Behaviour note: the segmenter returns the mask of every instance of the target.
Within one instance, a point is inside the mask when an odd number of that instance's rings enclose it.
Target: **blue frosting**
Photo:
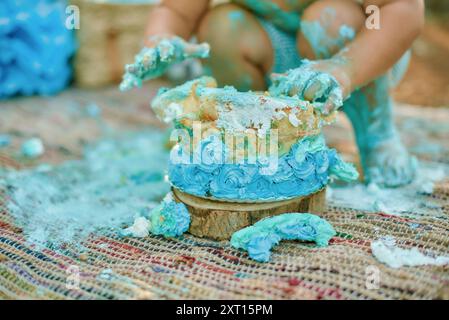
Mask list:
[[[72,31],[67,29],[65,25],[65,1],[38,0],[24,0],[20,1],[8,0],[1,0],[0,6],[0,98],[21,94],[27,95],[36,94],[46,95],[55,93],[65,87],[71,76],[71,70],[69,64],[69,60],[75,50],[75,44]]]
[[[28,158],[36,158],[42,155],[45,151],[44,146],[42,142],[39,138],[31,138],[23,143],[21,147],[21,151],[22,155]]]
[[[11,143],[11,137],[9,135],[5,134],[0,134],[0,148],[6,147],[10,145]]]
[[[207,58],[209,55],[209,45],[205,43],[197,45],[187,43],[181,38],[175,36],[171,37],[162,37],[156,36],[151,39],[156,43],[151,47],[145,47],[135,56],[134,63],[126,65],[123,79],[120,85],[120,90],[125,91],[135,87],[140,87],[144,81],[158,77],[164,74],[169,67],[190,58]]]
[[[186,207],[183,203],[179,203],[175,201],[170,197],[163,200],[161,204],[152,210],[150,214],[150,232],[157,235],[162,235],[165,237],[176,237],[181,235],[187,231],[189,227],[190,223],[190,216],[188,211]]]
[[[219,160],[226,158],[226,151],[222,142],[218,142],[215,137],[202,140],[198,148],[202,150],[203,158],[191,163],[169,163],[169,178],[173,186],[187,193],[202,197],[213,197],[221,199],[236,200],[280,200],[309,194],[319,191],[328,183],[330,177],[334,176],[348,181],[357,179],[358,175],[353,166],[342,161],[334,149],[330,149],[325,146],[321,136],[303,138],[293,146],[288,153],[278,159],[277,171],[273,174],[267,175],[262,174],[264,165],[258,162],[254,163],[228,163]],[[194,153],[194,159],[198,157]],[[211,152],[213,150],[222,152]],[[214,148],[210,148],[213,144]]]
[[[250,258],[260,262],[268,262],[271,254],[270,249],[282,240],[293,240],[314,241],[320,247],[327,246],[329,241],[336,233],[333,227],[325,220],[315,215],[307,213],[287,213],[258,221],[252,226],[240,230],[234,233],[231,238],[231,244],[234,248],[247,250]]]

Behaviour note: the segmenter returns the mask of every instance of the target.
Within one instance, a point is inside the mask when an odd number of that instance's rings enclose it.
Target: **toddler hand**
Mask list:
[[[197,44],[191,44],[176,36],[157,36],[149,38],[152,46],[143,48],[140,53],[136,55],[134,63],[126,65],[123,79],[120,85],[120,90],[124,91],[136,87],[140,87],[142,82],[160,76],[172,65],[183,61],[190,58],[208,58],[210,48],[207,43]]]
[[[348,86],[343,87],[341,83],[347,83],[347,81],[338,81],[337,78],[347,80],[348,78],[343,70],[336,63],[329,60],[324,60],[315,62],[311,62],[307,60],[303,60],[303,64],[298,68],[289,70],[284,74],[271,74],[272,84],[269,89],[270,94],[274,96],[288,95],[289,96],[297,96],[301,99],[310,101],[318,109],[324,114],[328,114],[340,108],[343,104],[344,91],[346,94]]]

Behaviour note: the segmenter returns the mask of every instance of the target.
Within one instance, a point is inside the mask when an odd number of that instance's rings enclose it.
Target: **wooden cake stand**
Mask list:
[[[197,197],[183,192],[173,187],[173,193],[176,200],[185,204],[191,216],[191,222],[189,232],[194,235],[200,237],[204,237],[216,240],[229,240],[233,233],[256,222],[265,217],[294,212],[306,212],[318,214],[323,213],[326,207],[325,189],[308,196],[279,201],[258,203],[244,203],[226,202],[202,198]]]

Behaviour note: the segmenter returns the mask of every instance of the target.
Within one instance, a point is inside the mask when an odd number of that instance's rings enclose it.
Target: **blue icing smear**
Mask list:
[[[0,134],[0,148],[3,148],[9,146],[11,143],[11,136],[10,136],[6,134]]]
[[[67,85],[71,76],[71,71],[69,60],[75,51],[74,33],[65,26],[65,16],[66,1],[34,0],[13,1],[9,0],[2,0],[0,6],[0,99],[18,94],[29,95],[34,94],[47,95],[56,93]]]
[[[270,249],[282,240],[294,240],[313,241],[320,247],[326,247],[329,241],[336,233],[332,225],[324,219],[312,214],[306,213],[288,213],[264,219],[257,222],[253,225],[240,230],[234,233],[231,238],[231,246],[238,249],[246,250],[251,258],[260,262],[268,262],[271,254]]]
[[[176,237],[181,235],[188,230],[190,223],[190,216],[186,207],[183,203],[179,203],[173,200],[171,192],[169,193],[159,206],[153,209],[150,214],[150,232],[156,235],[162,235],[165,237]]]
[[[219,148],[216,139],[215,143],[216,149],[209,149],[203,161],[198,163],[176,163],[169,161],[169,178],[173,186],[187,193],[197,196],[233,200],[279,200],[311,194],[320,190],[328,183],[330,178],[334,177],[348,182],[358,178],[358,173],[352,164],[345,163],[338,155],[336,151],[325,146],[323,137],[319,135],[304,138],[296,143],[287,154],[279,158],[277,170],[274,174],[268,175],[263,174],[264,165],[258,162],[254,163],[229,163],[217,161],[225,155],[216,156],[211,150],[224,150],[224,145]],[[201,141],[200,145],[201,151],[211,145],[210,137]],[[207,165],[203,162],[207,159]]]
[[[160,131],[153,130],[148,131],[124,133],[118,136],[104,138],[97,142],[86,146],[81,159],[68,161],[56,166],[41,165],[33,169],[17,171],[0,169],[0,200],[4,202],[15,222],[23,231],[23,235],[29,244],[35,245],[39,251],[47,246],[56,249],[62,248],[66,243],[82,250],[82,244],[91,234],[106,235],[113,233],[133,221],[136,215],[148,216],[150,208],[155,207],[169,190],[170,186],[164,179],[164,173],[167,169],[168,153],[163,146],[165,137]],[[2,192],[8,196],[2,198]]]
[[[133,225],[120,231],[120,235],[126,237],[146,237],[151,233],[157,235],[161,235],[165,237],[176,237],[181,235],[188,230],[190,223],[190,216],[186,206],[182,203],[177,202],[173,199],[173,195],[170,191],[160,204],[151,210],[147,219],[146,215],[135,218]]]

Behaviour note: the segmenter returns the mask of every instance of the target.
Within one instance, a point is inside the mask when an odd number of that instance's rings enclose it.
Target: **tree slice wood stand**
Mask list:
[[[229,240],[233,233],[256,222],[261,219],[270,216],[278,215],[284,213],[298,212],[319,214],[324,212],[326,205],[325,189],[311,195],[303,197],[299,197],[288,200],[259,203],[241,203],[225,202],[201,198],[183,192],[173,187],[173,193],[176,200],[185,204],[191,216],[191,223],[189,231],[192,234],[199,237],[204,237],[216,240]]]

